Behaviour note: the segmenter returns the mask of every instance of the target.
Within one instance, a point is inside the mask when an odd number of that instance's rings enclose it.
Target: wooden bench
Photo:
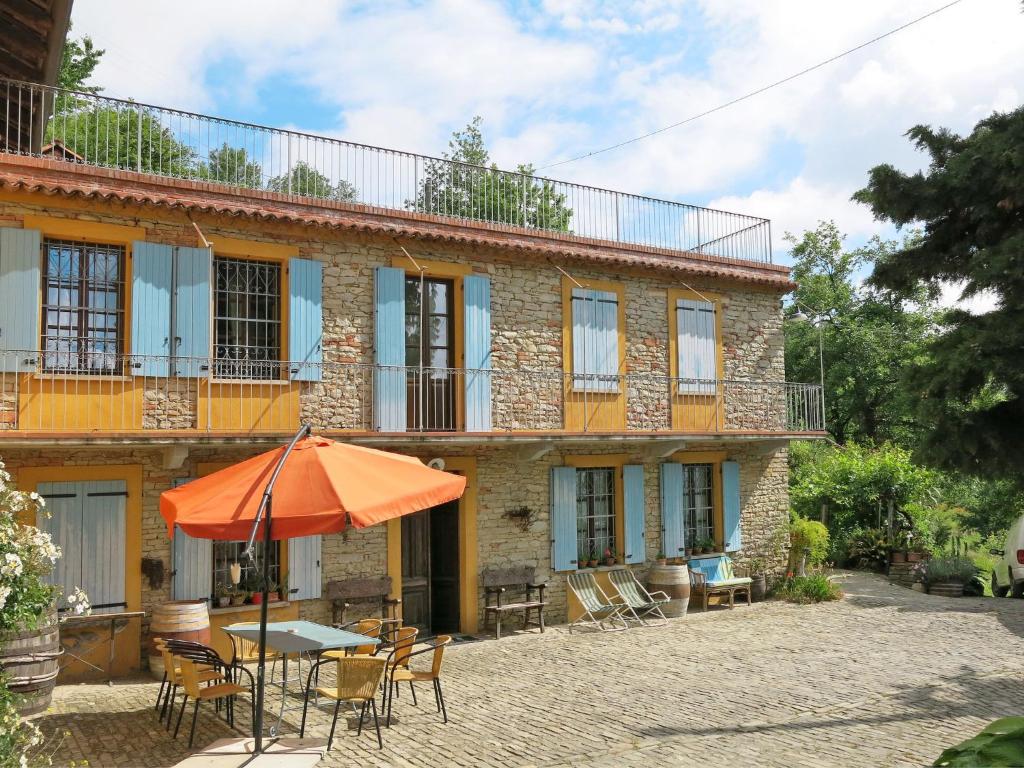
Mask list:
[[[707,611],[709,598],[713,595],[727,595],[729,599],[728,607],[733,608],[736,592],[746,593],[747,605],[751,605],[751,578],[747,576],[737,576],[731,559],[724,554],[716,557],[700,558],[693,558],[688,561],[691,587],[691,599],[698,595],[702,601],[702,610]]]
[[[376,577],[360,577],[336,581],[328,581],[326,597],[332,601],[332,622],[335,626],[346,624],[346,613],[353,603],[368,603],[373,606],[371,610],[379,613],[381,619],[395,620],[400,599],[390,597],[391,587],[391,576],[378,576]],[[356,618],[368,618],[372,616],[363,615]]]
[[[507,612],[523,611],[523,629],[537,625],[543,634],[544,628],[544,609],[546,605],[544,598],[545,583],[537,583],[534,568],[527,566],[514,568],[485,570],[481,575],[481,582],[485,592],[485,631],[493,617],[495,624],[495,637],[500,640],[502,618]],[[503,597],[511,588],[525,595],[523,599],[512,602],[503,602]],[[538,592],[535,600],[534,591]]]

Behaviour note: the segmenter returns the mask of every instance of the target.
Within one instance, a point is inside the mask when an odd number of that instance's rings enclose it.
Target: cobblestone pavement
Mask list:
[[[396,724],[384,733],[385,748],[378,751],[371,729],[358,738],[341,720],[327,765],[668,766],[695,764],[750,766],[916,766],[930,763],[944,747],[973,735],[992,719],[1024,712],[1024,600],[933,597],[890,585],[870,574],[841,574],[846,597],[842,602],[812,606],[765,603],[693,614],[664,626],[613,633],[569,632],[563,627],[455,646],[446,657],[444,675],[450,722],[444,726],[425,685],[415,708],[407,691],[395,703]],[[92,765],[170,766],[188,754],[184,735],[175,741],[158,725],[152,708],[158,685],[142,678],[113,685],[59,686],[51,709],[38,719],[45,731],[67,732],[57,756],[60,765],[85,758]],[[208,709],[197,731],[197,747],[233,733]],[[330,718],[326,711],[310,714],[313,735],[326,736]]]

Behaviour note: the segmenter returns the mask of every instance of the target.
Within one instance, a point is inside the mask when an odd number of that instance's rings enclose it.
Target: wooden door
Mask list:
[[[430,509],[403,517],[401,521],[402,529],[401,545],[402,553],[402,615],[405,624],[418,627],[423,632],[430,632],[431,599],[430,580],[431,569],[430,530]]]
[[[458,502],[454,501],[435,508],[430,511],[431,567],[431,629],[433,633],[458,632],[460,615],[459,606],[459,575]]]

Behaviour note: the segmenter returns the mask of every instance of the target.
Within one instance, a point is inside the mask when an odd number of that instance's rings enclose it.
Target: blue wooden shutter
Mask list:
[[[644,488],[644,474],[642,465],[625,465],[623,469],[624,499],[625,559],[626,565],[646,562],[645,517]]]
[[[740,487],[740,468],[738,463],[734,461],[723,461],[722,466],[722,478],[725,548],[726,552],[740,550],[742,546],[741,523],[740,514],[741,510]]]
[[[205,600],[210,598],[211,594],[213,563],[213,540],[190,537],[176,525],[174,532],[172,551],[172,574],[171,597],[175,600]],[[188,482],[194,478],[176,479],[172,486],[177,487]]]
[[[83,490],[79,482],[49,482],[38,484],[37,491],[45,499],[48,515],[40,515],[36,522],[37,527],[49,533],[54,544],[61,548],[62,556],[55,562],[53,572],[46,578],[47,582],[61,588],[63,594],[59,600],[59,607],[65,607],[67,597],[75,587],[81,585],[83,554],[81,545],[82,539]]]
[[[4,372],[33,371],[37,368],[38,356],[32,353],[39,348],[41,343],[39,324],[40,312],[39,299],[41,288],[40,271],[41,257],[41,242],[39,230],[0,228],[0,349],[5,351],[0,360]]]
[[[211,289],[212,250],[204,248],[177,247],[175,251],[174,342],[173,354],[178,358],[175,362],[175,375],[197,377],[206,375],[209,369],[209,360],[212,355],[211,327],[212,296]]]
[[[463,279],[464,295],[465,347],[465,377],[466,407],[465,427],[467,432],[486,432],[492,429],[491,404],[491,336],[490,281],[487,277],[468,276]]]
[[[685,534],[682,511],[683,503],[683,468],[681,464],[675,463],[663,463],[661,467],[661,478],[662,550],[667,558],[678,557],[684,554],[685,546]]]
[[[322,377],[322,344],[323,326],[322,303],[322,263],[316,260],[293,258],[289,260],[289,337],[290,379],[300,381],[320,381]]]
[[[574,389],[591,391],[618,391],[619,354],[618,333],[618,298],[616,293],[576,288],[572,290],[571,302],[573,333],[572,341],[573,361]]]
[[[93,481],[83,483],[82,547],[83,557],[81,585],[96,613],[125,611],[125,569],[126,507],[127,489],[125,480]],[[108,608],[95,608],[104,605]]]
[[[679,299],[677,305],[677,331],[678,375],[681,380],[687,380],[679,382],[679,391],[694,394],[714,394],[717,390],[717,351],[715,317],[715,305],[708,302],[684,299]]]
[[[133,358],[130,372],[134,375],[152,377],[168,377],[170,368],[169,364],[171,333],[171,297],[174,266],[173,247],[168,245],[137,241],[132,244],[131,353]]]
[[[374,347],[375,351],[374,402],[375,425],[378,430],[388,432],[404,432],[407,427],[407,389],[405,361],[405,273],[401,269],[378,266],[375,270],[375,328]]]
[[[551,518],[550,522],[552,535],[552,563],[554,571],[573,571],[577,569],[577,520],[576,471],[574,467],[553,467],[551,475]]]
[[[321,555],[322,539],[321,535],[315,535],[290,539],[288,543],[288,585],[289,593],[281,598],[292,600],[317,599],[321,597],[322,583]]]

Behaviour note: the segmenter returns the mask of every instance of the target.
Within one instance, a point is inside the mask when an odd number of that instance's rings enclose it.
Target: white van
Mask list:
[[[999,597],[1005,597],[1008,593],[1015,597],[1024,597],[1024,516],[1016,520],[1009,530],[1002,550],[992,549],[990,553],[1000,558],[993,568],[991,580],[992,595]]]

